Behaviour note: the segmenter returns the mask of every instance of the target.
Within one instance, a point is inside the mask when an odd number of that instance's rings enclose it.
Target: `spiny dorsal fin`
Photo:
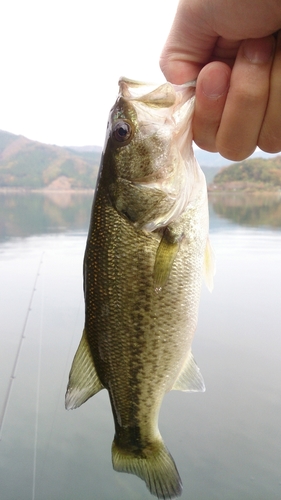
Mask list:
[[[215,261],[214,252],[213,252],[209,238],[207,240],[204,257],[204,277],[207,287],[211,293],[212,290],[214,285],[213,280],[215,272]]]
[[[177,379],[173,385],[172,390],[188,391],[199,392],[205,392],[205,386],[204,381],[199,368],[194,359],[190,350],[188,356]]]
[[[104,388],[96,372],[89,345],[86,337],[85,330],[84,331],[81,340],[74,358],[69,376],[69,380],[65,400],[65,405],[66,409],[73,409],[78,407],[102,389]]]

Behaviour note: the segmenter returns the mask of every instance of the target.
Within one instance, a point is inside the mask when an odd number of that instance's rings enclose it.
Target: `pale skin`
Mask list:
[[[197,78],[195,113],[193,123],[194,140],[200,148],[213,152],[218,151],[224,157],[231,160],[241,160],[249,156],[257,146],[269,153],[281,152],[281,31],[281,0],[180,0],[174,21],[160,59],[160,66],[167,80],[179,84]]]

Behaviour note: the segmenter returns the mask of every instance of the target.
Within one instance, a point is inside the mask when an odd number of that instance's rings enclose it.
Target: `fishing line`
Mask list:
[[[61,379],[60,388],[58,392],[58,396],[52,418],[52,421],[50,427],[50,431],[47,439],[47,445],[45,448],[44,459],[41,468],[42,472],[45,467],[51,444],[55,427],[55,422],[57,418],[57,414],[60,407],[64,406],[64,397],[68,380],[68,374],[70,370],[71,364],[71,355],[73,358],[72,346],[73,348],[74,339],[77,335],[77,330],[82,306],[84,302],[84,296],[81,288],[80,300],[78,305],[76,317],[73,323],[72,333],[70,341],[62,378]]]
[[[42,273],[41,302],[40,321],[39,334],[38,357],[38,374],[37,379],[36,398],[35,421],[34,449],[33,462],[33,470],[32,493],[32,500],[35,500],[36,481],[37,465],[38,434],[39,410],[39,404],[41,380],[42,353],[43,326],[44,309],[45,289],[45,272]]]
[[[25,335],[26,328],[28,321],[29,316],[37,283],[40,274],[40,270],[43,260],[44,251],[41,256],[33,286],[26,314],[21,332],[18,346],[13,366],[6,393],[0,418],[0,442],[2,439],[2,434],[4,422],[10,398],[13,382],[16,376],[16,371],[20,356],[22,346]]]

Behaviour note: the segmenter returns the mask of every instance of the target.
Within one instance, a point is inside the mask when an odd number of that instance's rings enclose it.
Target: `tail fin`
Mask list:
[[[120,448],[113,441],[112,450],[112,459],[113,467],[116,471],[134,474],[144,480],[151,493],[161,499],[171,499],[180,496],[182,492],[182,482],[173,459],[162,440],[155,445],[155,450],[143,450],[142,456],[134,454],[130,451]]]

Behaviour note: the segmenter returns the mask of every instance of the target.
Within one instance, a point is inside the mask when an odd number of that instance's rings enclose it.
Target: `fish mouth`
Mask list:
[[[151,83],[139,81],[122,76],[120,77],[118,82],[119,86],[119,94],[127,99],[132,100],[140,101],[154,107],[164,107],[166,108],[182,102],[184,95],[187,91],[192,94],[195,94],[196,80],[193,80],[180,85],[173,84],[169,82],[165,82],[161,84]]]

